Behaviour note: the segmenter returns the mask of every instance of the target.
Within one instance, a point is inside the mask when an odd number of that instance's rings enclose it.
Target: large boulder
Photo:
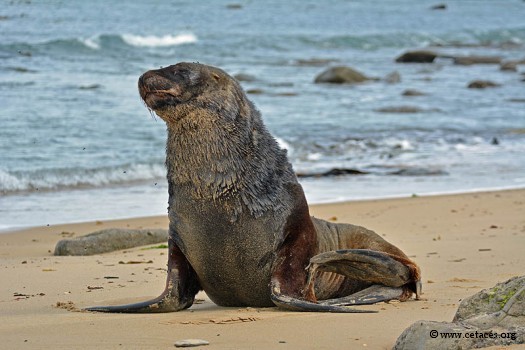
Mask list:
[[[419,349],[437,350],[442,349],[463,349],[482,348],[492,346],[504,346],[520,344],[525,344],[525,276],[513,278],[505,282],[498,284],[492,288],[486,289],[462,301],[452,322],[418,321],[407,328],[397,340],[394,349],[402,349],[406,350]]]
[[[416,51],[409,51],[396,58],[396,62],[401,63],[432,63],[438,55],[434,52],[430,51],[418,50]]]
[[[54,256],[82,256],[99,254],[119,250],[140,246],[159,243],[166,242],[168,238],[168,234],[167,230],[159,229],[139,229],[135,230],[129,229],[121,229],[111,228],[92,233],[84,236],[73,239],[65,239],[58,242],[55,248]]]
[[[337,66],[335,67],[331,67],[324,71],[315,78],[314,82],[317,83],[347,84],[353,84],[360,83],[371,80],[375,79],[368,77],[352,68],[344,66]]]
[[[461,302],[452,322],[460,322],[464,321],[470,324],[475,325],[481,328],[488,328],[496,326],[512,327],[516,326],[525,327],[525,276],[515,277],[505,282],[497,284],[496,286],[481,291],[476,294],[465,299]]]

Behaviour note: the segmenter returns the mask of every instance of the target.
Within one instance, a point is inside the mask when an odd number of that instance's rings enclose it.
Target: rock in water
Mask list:
[[[416,96],[422,96],[426,95],[426,94],[417,90],[413,89],[406,89],[408,90],[404,90],[402,94],[404,96],[411,96],[409,97]]]
[[[82,256],[98,254],[140,246],[159,243],[163,242],[167,242],[168,238],[167,230],[163,229],[157,229],[151,230],[145,229],[139,230],[110,228],[92,233],[84,236],[73,239],[67,239],[59,241],[55,247],[54,256]]]
[[[401,63],[432,63],[438,55],[436,53],[429,51],[417,50],[419,51],[410,51],[403,54],[396,59],[396,62]]]
[[[446,4],[436,4],[431,7],[432,10],[446,10],[447,6]]]
[[[361,83],[372,79],[357,71],[351,68],[343,66],[336,66],[338,67],[333,67],[326,70],[316,77],[314,81],[316,83],[322,83],[345,84],[350,84]]]
[[[393,72],[388,74],[384,79],[385,82],[391,84],[395,84],[401,82],[401,76],[399,72],[395,71]]]
[[[395,106],[393,107],[387,107],[379,108],[375,110],[376,112],[385,113],[421,113],[425,111],[423,109],[416,106]]]
[[[239,81],[242,82],[252,82],[257,80],[258,79],[254,76],[250,74],[244,73],[239,73],[235,75],[234,74],[234,78]]]
[[[461,65],[487,64],[500,64],[502,59],[498,56],[465,56],[463,57],[455,57],[454,60],[454,64]]]
[[[504,71],[517,72],[518,70],[517,65],[518,67],[518,62],[516,61],[505,61],[507,62],[502,62],[500,66],[500,70]]]
[[[501,85],[500,84],[492,82],[493,81],[483,80],[477,80],[470,82],[467,87],[470,88],[482,89],[490,87],[498,87]]]

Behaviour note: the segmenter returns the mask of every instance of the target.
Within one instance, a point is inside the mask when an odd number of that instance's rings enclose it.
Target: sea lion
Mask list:
[[[169,197],[169,249],[167,282],[165,291],[158,298],[137,304],[90,307],[89,311],[114,312],[165,312],[182,310],[191,306],[197,292],[203,289],[214,303],[224,306],[278,307],[299,311],[368,312],[346,306],[368,304],[393,299],[407,300],[414,292],[418,298],[420,291],[420,269],[402,251],[371,231],[359,226],[332,223],[311,217],[303,191],[287,158],[286,151],[280,148],[264,125],[259,112],[245,94],[237,81],[221,69],[201,64],[184,62],[161,69],[148,71],[141,76],[138,83],[140,95],[148,108],[167,124],[166,162]]]

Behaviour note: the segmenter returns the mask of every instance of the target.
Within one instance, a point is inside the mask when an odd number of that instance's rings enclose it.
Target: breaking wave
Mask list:
[[[185,44],[194,43],[198,40],[196,36],[190,32],[186,34],[173,35],[155,36],[141,36],[137,35],[127,34],[122,35],[123,40],[128,44],[133,46],[144,47],[160,47],[173,46]]]
[[[89,37],[63,38],[57,38],[41,42],[23,42],[7,44],[0,44],[0,49],[6,48],[9,52],[15,50],[20,51],[37,52],[41,51],[48,52],[63,52],[67,50],[69,52],[81,52],[98,51],[104,49],[112,49],[116,47],[126,48],[127,47],[165,47],[196,43],[198,39],[196,35],[192,33],[182,33],[180,34],[168,34],[160,36],[148,35],[143,36],[131,34],[101,34]]]
[[[54,191],[67,189],[84,188],[95,188],[109,186],[127,185],[150,180],[162,180],[165,176],[166,171],[163,164],[133,164],[114,167],[108,167],[92,169],[84,169],[80,168],[44,169],[36,171],[23,171],[9,172],[0,168],[0,193],[6,194],[33,191]]]

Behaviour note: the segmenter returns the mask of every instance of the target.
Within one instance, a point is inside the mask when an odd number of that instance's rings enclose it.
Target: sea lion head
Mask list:
[[[149,109],[153,111],[167,123],[171,124],[189,116],[193,123],[204,123],[219,119],[223,119],[237,115],[245,103],[244,94],[237,81],[220,69],[197,63],[182,62],[164,68],[148,71],[140,77],[138,82],[139,92],[141,97]]]

